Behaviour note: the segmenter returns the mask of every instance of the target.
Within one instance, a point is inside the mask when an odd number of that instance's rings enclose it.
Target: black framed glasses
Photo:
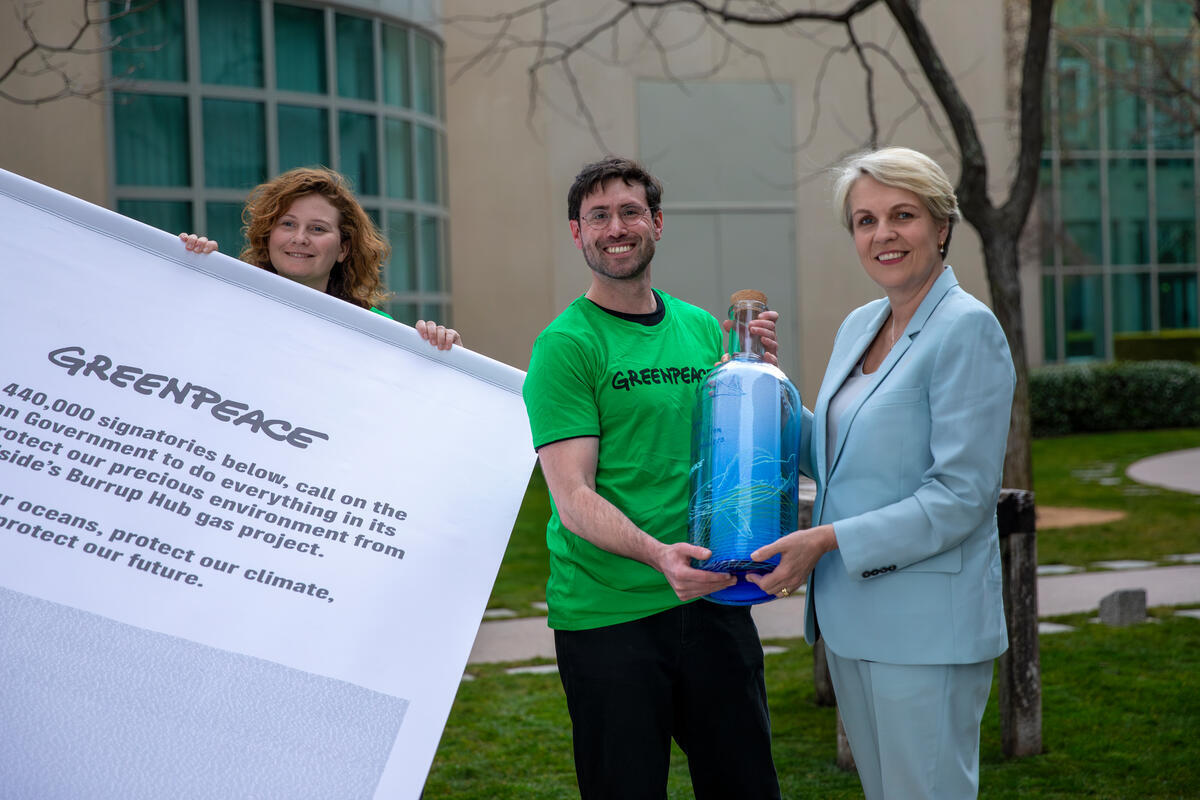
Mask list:
[[[617,216],[623,226],[630,227],[649,217],[651,211],[646,207],[635,205],[627,205],[619,209]],[[607,209],[594,209],[579,219],[592,229],[603,229],[608,227],[612,220],[613,216]]]

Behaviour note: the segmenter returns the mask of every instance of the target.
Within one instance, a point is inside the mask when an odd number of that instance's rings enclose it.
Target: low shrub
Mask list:
[[[1087,432],[1200,426],[1200,366],[1176,361],[1149,361],[1141,362],[1090,363],[1045,367],[1030,371],[1031,425],[1035,437]]]
[[[1179,329],[1155,332],[1135,333],[1119,333],[1114,336],[1114,355],[1117,361],[1155,361],[1168,360],[1200,363],[1200,329]]]

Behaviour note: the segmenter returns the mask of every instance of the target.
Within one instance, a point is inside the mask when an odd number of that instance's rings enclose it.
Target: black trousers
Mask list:
[[[572,722],[575,765],[582,800],[664,800],[673,737],[687,756],[696,800],[767,800],[781,796],[771,754],[770,727],[764,678],[762,647],[748,607],[729,607],[702,600],[638,620],[591,630],[554,632],[558,664]]]

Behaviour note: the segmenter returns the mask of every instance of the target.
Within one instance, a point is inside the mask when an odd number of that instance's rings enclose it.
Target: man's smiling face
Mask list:
[[[632,280],[641,277],[651,262],[655,251],[655,243],[662,235],[662,211],[649,212],[645,189],[641,184],[632,187],[619,179],[612,179],[583,199],[580,209],[580,219],[571,221],[572,235],[577,247],[581,250],[589,267],[596,275],[613,280]],[[587,222],[598,211],[607,216],[607,223],[600,227],[594,227]],[[644,212],[633,219],[636,210]]]

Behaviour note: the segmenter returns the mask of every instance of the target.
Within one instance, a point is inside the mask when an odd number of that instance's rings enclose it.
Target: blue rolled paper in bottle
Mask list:
[[[711,370],[699,390],[693,425],[689,541],[712,550],[710,559],[692,561],[697,568],[735,574],[738,583],[708,596],[709,600],[732,605],[749,605],[775,599],[747,580],[748,575],[769,573],[778,562],[778,555],[763,563],[750,559],[751,552],[797,529],[798,472],[802,409],[799,391],[780,369],[764,361],[761,340],[749,332],[749,323],[767,308],[765,295],[752,289],[733,293],[729,314],[734,323],[729,335],[729,359]]]

